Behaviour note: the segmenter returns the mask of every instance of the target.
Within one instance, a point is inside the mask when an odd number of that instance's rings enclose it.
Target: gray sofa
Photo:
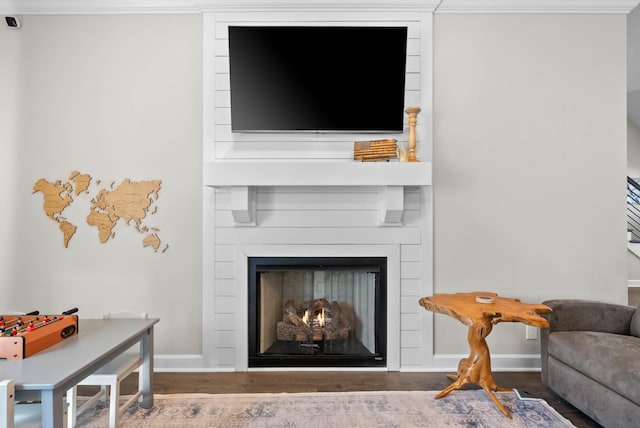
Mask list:
[[[640,311],[633,307],[582,300],[551,300],[542,302],[552,308],[553,312],[543,315],[550,323],[549,329],[541,329],[542,382],[556,393],[591,418],[607,428],[640,426]]]

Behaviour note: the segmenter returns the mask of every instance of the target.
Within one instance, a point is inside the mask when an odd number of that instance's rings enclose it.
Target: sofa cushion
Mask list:
[[[634,312],[634,313],[631,320],[630,330],[631,334],[635,336],[640,337],[640,308]]]
[[[589,331],[556,331],[549,335],[548,351],[549,355],[634,402],[640,406],[640,337]]]

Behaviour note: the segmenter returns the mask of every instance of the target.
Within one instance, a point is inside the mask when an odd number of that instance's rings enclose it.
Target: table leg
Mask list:
[[[63,398],[63,394],[55,393],[51,390],[46,390],[41,392],[42,420],[42,428],[62,428],[63,426],[64,407],[66,404]]]
[[[139,371],[139,384],[142,389],[142,400],[140,404],[143,408],[149,408],[153,406],[153,351],[154,347],[153,342],[153,327],[149,327],[146,335],[141,339],[141,348],[143,359],[143,363],[141,368]]]
[[[458,366],[457,375],[454,382],[434,397],[438,399],[445,396],[454,390],[460,389],[471,382],[479,385],[484,389],[495,404],[507,417],[512,418],[511,414],[501,402],[495,397],[494,391],[510,391],[510,389],[502,388],[496,385],[492,375],[489,349],[485,339],[491,331],[492,325],[490,321],[478,321],[468,329],[468,340],[470,347],[470,353],[468,357],[461,360]]]

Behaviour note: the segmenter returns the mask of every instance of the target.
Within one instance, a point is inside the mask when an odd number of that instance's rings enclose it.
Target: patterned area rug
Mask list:
[[[559,414],[543,400],[520,397],[517,391],[497,393],[498,397],[513,414],[513,420],[508,419],[482,390],[459,390],[437,400],[433,399],[438,391],[394,391],[372,392],[249,394],[192,394],[156,395],[153,408],[145,409],[133,406],[124,414],[121,423],[121,427],[152,428],[179,427],[183,428],[210,427],[308,428],[401,427],[492,427],[574,427],[571,423]],[[77,427],[108,427],[108,409],[99,403],[93,410],[88,410],[79,416]]]

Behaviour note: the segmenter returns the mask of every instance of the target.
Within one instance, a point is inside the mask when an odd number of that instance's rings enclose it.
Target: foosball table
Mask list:
[[[78,333],[78,316],[73,314],[79,310],[74,308],[57,315],[41,315],[36,311],[23,315],[0,315],[0,359],[22,359],[32,355]]]

